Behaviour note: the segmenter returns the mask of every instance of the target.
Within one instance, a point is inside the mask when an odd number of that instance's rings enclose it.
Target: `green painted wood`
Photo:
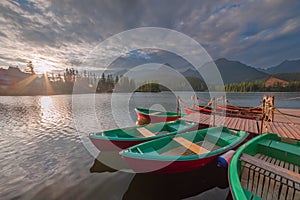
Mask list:
[[[169,135],[174,135],[178,133],[185,132],[185,131],[197,126],[197,124],[189,122],[182,120],[178,120],[170,122],[155,123],[141,126],[137,126],[117,129],[100,132],[92,134],[88,137],[102,140],[125,141],[136,141],[154,139],[162,137]],[[154,135],[150,137],[147,137],[140,132],[138,128],[144,128],[149,131],[153,133]]]
[[[180,161],[195,160],[213,156],[227,151],[235,147],[241,143],[248,135],[248,133],[243,131],[239,131],[234,134],[230,133],[231,130],[226,127],[215,127],[183,133],[178,136],[198,145],[201,143],[201,146],[209,150],[209,152],[201,154],[197,154],[192,152],[188,154],[183,154],[187,149],[185,146],[184,149],[180,151],[178,155],[173,155],[166,153],[182,146],[182,145],[174,140],[175,135],[161,138],[133,146],[128,149],[121,152],[120,153],[122,156],[139,159],[144,159],[166,161],[171,161],[176,160]],[[137,151],[138,148],[141,152]],[[233,137],[228,137],[230,135]],[[155,151],[157,153],[152,153]]]
[[[279,198],[281,199],[287,196],[292,196],[291,194],[293,190],[291,181],[295,185],[299,185],[299,171],[295,173],[294,169],[300,165],[300,141],[292,140],[286,140],[281,138],[275,134],[267,133],[256,137],[249,141],[238,149],[232,158],[229,171],[229,178],[230,186],[234,199],[244,200],[260,198],[269,199]],[[249,172],[242,168],[243,166],[250,168]],[[261,153],[264,157],[258,156],[254,156]],[[243,172],[247,172],[248,176],[246,176]],[[258,185],[264,182],[264,185]],[[248,194],[251,192],[252,196]],[[248,183],[246,182],[248,177]],[[259,176],[264,176],[263,178]]]

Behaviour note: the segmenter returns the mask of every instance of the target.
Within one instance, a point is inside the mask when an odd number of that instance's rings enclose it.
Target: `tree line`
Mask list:
[[[225,86],[225,90],[228,92],[300,92],[300,83],[299,81],[295,81],[289,82],[290,83],[286,86],[283,86],[283,85],[279,83],[275,83],[273,86],[269,87],[265,87],[265,82],[263,81],[256,81],[254,82],[246,82],[236,83],[226,84]]]

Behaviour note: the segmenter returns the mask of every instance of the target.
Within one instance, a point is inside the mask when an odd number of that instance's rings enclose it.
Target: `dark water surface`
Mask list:
[[[114,170],[106,159],[98,161],[95,157],[105,157],[112,161],[119,158],[117,152],[99,153],[93,147],[89,147],[88,134],[95,131],[111,129],[119,127],[134,125],[136,116],[132,108],[139,106],[176,111],[176,99],[173,93],[137,93],[132,96],[128,94],[112,95],[113,94],[44,96],[26,97],[0,97],[0,167],[1,171],[0,182],[0,199],[11,199],[15,198],[28,199],[36,198],[41,199],[178,199],[186,198],[197,199],[226,199],[229,190],[227,179],[226,169],[219,168],[213,163],[206,167],[195,171],[178,174],[168,175],[135,174]],[[252,106],[259,105],[263,95],[262,93],[231,93],[227,95],[232,104]],[[276,107],[300,108],[299,93],[276,93]],[[205,93],[198,93],[202,99],[209,99],[209,95]],[[181,93],[182,98],[189,102],[189,94]],[[125,105],[129,105],[128,109]]]

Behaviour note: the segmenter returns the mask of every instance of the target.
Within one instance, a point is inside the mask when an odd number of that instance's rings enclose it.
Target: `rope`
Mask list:
[[[178,95],[178,99],[179,103],[183,104],[184,106],[188,107],[186,102],[184,102]]]
[[[203,99],[196,95],[193,96],[191,96],[192,101],[193,100],[196,99],[206,103],[207,102],[209,101],[207,99],[201,100]]]
[[[295,115],[287,113],[284,113],[280,111],[276,108],[273,108],[281,114],[287,116],[298,118],[300,118],[300,116]]]
[[[212,100],[210,100],[205,107],[202,107],[202,109],[205,109],[211,106],[212,104]]]
[[[278,112],[284,116],[290,123],[296,127],[297,127],[296,123],[289,119],[286,115],[286,114],[283,113],[276,108],[274,110]]]
[[[300,97],[293,97],[289,98],[276,98],[279,100],[291,100],[300,99]]]

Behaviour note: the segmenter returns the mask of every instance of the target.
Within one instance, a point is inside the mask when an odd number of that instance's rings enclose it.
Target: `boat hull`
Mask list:
[[[194,105],[195,110],[196,110],[202,113],[210,114],[212,111],[211,109],[203,107],[204,106]]]
[[[163,122],[174,121],[180,118],[181,116],[172,117],[166,116],[150,116],[145,114],[139,113],[137,112],[138,117],[138,121],[140,119],[146,120],[144,121],[149,121],[149,123],[154,123]]]
[[[182,117],[182,116],[175,113],[172,113],[172,115],[164,114],[166,115],[159,115],[143,112],[138,108],[135,109],[135,110],[138,117],[137,120],[137,124],[141,125],[143,124],[154,123],[165,122],[174,121]]]
[[[137,145],[129,148],[120,152],[120,154],[134,172],[139,173],[156,173],[163,174],[184,172],[197,169],[206,165],[226,151],[237,148],[247,137],[249,133],[242,131],[236,132],[225,127],[215,127],[206,129],[193,131],[184,133],[174,136],[169,136]]]
[[[119,151],[141,143],[149,140],[137,141],[123,141],[105,140],[101,140],[94,138],[90,138],[91,141],[96,147],[98,149],[101,151]]]
[[[250,119],[255,120],[261,117],[261,115],[260,113],[253,110],[234,109],[220,106],[219,104],[216,109],[216,114],[224,115],[228,117],[236,117]],[[211,114],[212,112],[212,110],[207,108],[203,108],[202,106],[196,105],[194,106],[195,110],[187,108],[185,108],[185,112],[188,114],[192,114],[193,113],[198,112],[206,114]]]
[[[177,121],[157,123],[149,124],[145,126],[139,126],[129,127],[121,129],[116,129],[90,134],[89,137],[92,143],[101,151],[119,151],[135,145],[155,139],[163,137],[182,133],[197,130],[198,125],[195,123],[188,122],[184,120],[177,120]]]
[[[214,156],[197,160],[185,161],[170,161],[148,160],[144,160],[127,157],[123,157],[133,171],[137,173],[147,173],[166,174],[170,174],[183,172],[190,171],[203,167],[209,163],[217,157],[219,155],[215,155],[217,156]]]
[[[184,109],[187,115],[195,113],[199,112],[194,110],[193,110],[189,108],[187,108],[185,107]]]

